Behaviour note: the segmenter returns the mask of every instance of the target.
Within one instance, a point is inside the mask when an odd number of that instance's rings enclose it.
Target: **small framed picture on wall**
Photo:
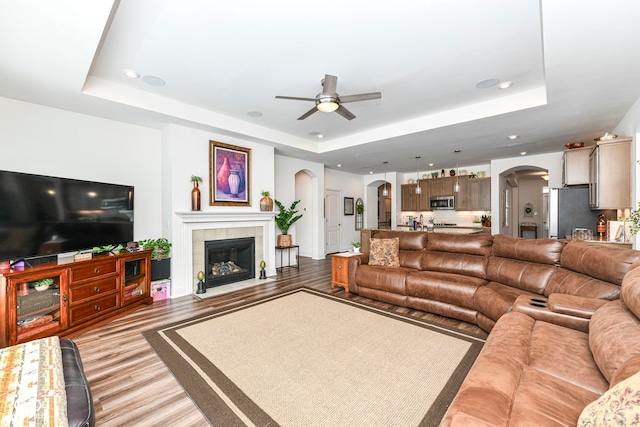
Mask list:
[[[354,215],[354,198],[350,197],[345,197],[344,200],[344,215]]]

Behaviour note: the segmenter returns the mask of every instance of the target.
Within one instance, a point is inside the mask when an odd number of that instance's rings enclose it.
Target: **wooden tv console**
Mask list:
[[[99,255],[87,260],[79,261],[60,261],[29,267],[0,270],[0,348],[51,335],[71,335],[106,322],[116,317],[124,314],[144,304],[152,304],[153,300],[150,294],[150,259],[151,249],[132,252],[126,252],[116,255]],[[34,286],[44,281],[44,288]]]

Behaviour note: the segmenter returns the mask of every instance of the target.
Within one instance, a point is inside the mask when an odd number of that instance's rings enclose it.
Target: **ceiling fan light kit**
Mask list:
[[[353,120],[356,116],[342,105],[343,103],[377,99],[381,99],[381,92],[376,92],[352,95],[341,97],[336,93],[337,77],[332,75],[327,74],[321,82],[324,90],[314,98],[295,97],[285,96],[276,96],[277,99],[283,99],[309,101],[314,101],[316,105],[297,119],[302,121],[317,111],[327,112],[336,112],[347,120]]]

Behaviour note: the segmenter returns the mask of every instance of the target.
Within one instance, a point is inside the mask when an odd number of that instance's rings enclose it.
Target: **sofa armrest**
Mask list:
[[[67,399],[67,409],[68,425],[71,427],[91,427],[95,426],[95,416],[91,392],[83,368],[83,366],[77,346],[71,339],[64,338],[60,338],[60,344],[62,355],[62,361]]]
[[[512,311],[523,313],[537,320],[555,324],[584,332],[588,332],[589,322],[589,318],[579,317],[567,314],[552,311],[549,307],[547,298],[540,296],[533,297],[528,295],[522,295],[517,298],[512,307]]]
[[[352,292],[358,293],[358,289],[357,285],[355,281],[355,276],[358,266],[365,264],[368,264],[369,254],[361,253],[363,254],[356,255],[349,257],[348,266],[348,282],[349,290]]]
[[[582,318],[590,319],[597,309],[610,301],[597,298],[591,298],[559,293],[552,293],[548,299],[548,308],[553,312],[559,313]]]

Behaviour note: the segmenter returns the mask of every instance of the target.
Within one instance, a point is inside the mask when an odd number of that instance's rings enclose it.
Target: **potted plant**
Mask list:
[[[199,182],[201,182],[204,180],[200,176],[192,175],[189,182],[193,182],[194,186],[191,193],[191,211],[201,211],[201,195],[199,187]]]
[[[38,291],[43,291],[48,289],[54,282],[53,278],[43,278],[45,279],[41,279],[34,282],[32,282],[35,290]]]
[[[277,236],[277,247],[290,247],[292,244],[292,237],[288,233],[289,228],[303,216],[301,215],[297,215],[295,208],[300,201],[301,200],[294,201],[288,209],[278,200],[274,200],[274,202],[277,206],[279,210],[278,214],[274,218],[277,226],[281,231],[283,233]]]
[[[273,203],[274,205],[273,199],[270,198],[270,192],[268,191],[262,191],[261,194],[263,196],[260,200],[260,211],[269,212],[273,211]]]
[[[137,241],[140,247],[145,250],[152,249],[151,258],[151,281],[170,278],[170,253],[172,245],[166,238],[159,238],[157,239],[149,239]]]
[[[429,217],[427,221],[427,231],[433,231],[434,229],[435,224],[434,223],[435,220],[434,217]]]
[[[351,244],[353,248],[353,253],[360,253],[361,243],[362,242],[353,241],[355,242],[351,242]]]
[[[480,217],[476,216],[475,215],[472,221],[474,227],[481,227],[482,225]]]
[[[102,247],[97,246],[92,248],[92,252],[97,255],[118,254],[122,251],[126,249],[122,244],[118,244],[117,246],[110,244],[109,245],[101,246]]]

